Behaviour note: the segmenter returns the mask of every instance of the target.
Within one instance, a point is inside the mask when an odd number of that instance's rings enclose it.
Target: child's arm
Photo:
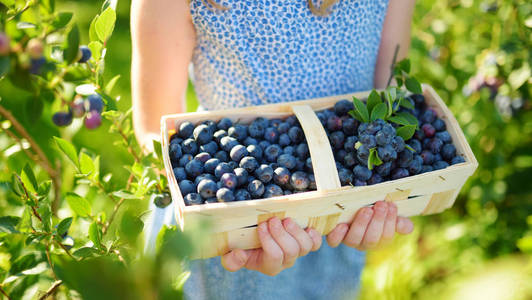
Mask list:
[[[151,139],[159,136],[161,115],[183,112],[184,96],[188,80],[188,67],[195,44],[195,32],[186,1],[164,0],[153,1],[147,0],[132,0],[131,12],[132,60],[131,77],[134,127],[137,138],[143,148],[150,149],[152,145]]]
[[[376,88],[385,88],[390,75],[390,67],[392,63],[396,46],[399,45],[399,51],[397,57],[397,61],[407,57],[411,38],[410,32],[411,30],[411,21],[415,4],[415,0],[390,0],[389,3],[386,17],[384,21],[379,50],[375,71],[374,80],[374,84]]]

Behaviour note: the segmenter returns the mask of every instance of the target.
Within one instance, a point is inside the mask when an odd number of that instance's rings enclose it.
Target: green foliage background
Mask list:
[[[397,238],[390,247],[368,253],[368,262],[363,274],[361,299],[532,299],[532,143],[531,78],[532,4],[526,1],[418,0],[414,17],[410,56],[414,76],[434,87],[455,114],[479,162],[479,169],[464,187],[453,208],[440,215],[415,218],[416,228],[412,235]],[[124,186],[130,173],[122,166],[133,164],[133,159],[126,148],[115,147],[110,140],[119,141],[119,135],[109,135],[108,121],[98,130],[60,131],[49,121],[53,108],[48,106],[39,120],[31,120],[15,108],[27,104],[27,95],[11,86],[2,85],[0,95],[30,133],[47,132],[43,135],[33,134],[49,156],[56,156],[54,145],[45,138],[54,135],[70,138],[76,148],[99,154],[102,174],[113,174],[113,185]],[[131,48],[129,26],[129,1],[118,1],[117,21],[113,35],[109,41],[104,78],[108,80],[118,73],[122,76],[114,91],[121,99],[117,104],[120,112],[130,108],[130,70]],[[7,157],[0,155],[0,216],[20,214],[23,204],[10,193],[7,186],[12,172],[21,170],[28,158],[20,152]],[[74,20],[80,29],[82,45],[88,43],[88,31],[91,20],[101,9],[100,1],[57,1],[57,10],[74,12]],[[94,265],[78,265],[79,271],[68,283],[70,288],[76,288],[76,281],[93,283],[88,276],[94,273]],[[153,276],[110,281],[122,291],[138,280],[150,281],[158,289]],[[132,268],[140,273],[159,274],[157,262],[143,261]],[[95,211],[111,211],[115,204],[95,194],[92,204]],[[66,164],[63,179],[65,192],[74,185],[73,167]],[[95,263],[110,265],[110,274],[122,272],[123,266],[103,258]],[[194,110],[197,104],[190,86],[187,101],[189,110]],[[6,136],[0,131],[0,145],[3,152],[11,145]],[[0,268],[14,264],[0,250]],[[17,286],[30,286],[38,280],[30,276]],[[68,216],[72,214],[64,202],[59,211],[60,215]],[[134,202],[129,206],[146,208],[148,200]],[[52,280],[37,283],[40,290],[46,290]],[[42,171],[36,172],[38,181],[46,178]],[[147,293],[144,298],[150,298],[152,290],[139,288]],[[73,266],[63,265],[65,273]],[[183,279],[176,270],[177,282]],[[137,215],[142,212],[127,208]],[[170,249],[180,248],[170,243]],[[9,287],[16,292],[18,287]]]

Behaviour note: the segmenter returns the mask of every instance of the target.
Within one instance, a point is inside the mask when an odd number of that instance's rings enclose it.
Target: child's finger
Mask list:
[[[290,218],[286,218],[283,222],[284,227],[287,232],[298,242],[299,246],[299,256],[304,256],[309,253],[313,246],[313,242],[311,236],[307,233],[296,223]]]
[[[402,234],[408,234],[412,232],[414,227],[413,223],[409,218],[401,217],[397,217],[396,229],[397,233]]]
[[[253,249],[247,264],[245,265],[249,269],[256,270],[268,275],[273,276],[277,274],[282,270],[283,258],[283,251],[275,241],[269,232],[267,222],[262,222],[257,228],[258,237],[261,243],[262,249]]]
[[[285,267],[290,267],[295,261],[299,254],[300,250],[299,246],[297,242],[284,228],[281,222],[278,217],[273,217],[268,221],[268,225],[269,231],[271,235],[277,244],[282,250],[283,254],[283,258],[282,262]]]
[[[343,242],[346,245],[350,247],[355,248],[359,247],[364,237],[364,235],[374,213],[372,208],[368,207],[364,207],[358,211]]]
[[[312,245],[311,251],[316,251],[321,247],[322,241],[322,237],[319,232],[312,228],[308,228],[304,231],[307,232],[309,234],[313,242],[313,247]]]
[[[245,266],[248,260],[248,253],[244,250],[240,249],[236,249],[234,250],[229,252],[221,257],[221,263],[223,267],[227,270],[231,272],[234,272],[240,270],[241,268]]]
[[[361,244],[362,248],[373,248],[378,245],[382,235],[384,226],[384,222],[386,217],[388,208],[386,203],[383,201],[379,201],[373,206],[374,213],[371,221],[368,226],[368,227]]]
[[[327,242],[330,247],[334,248],[338,246],[344,239],[349,229],[349,225],[344,223],[341,223],[336,226],[327,236]]]
[[[382,242],[386,243],[390,242],[393,238],[395,234],[397,217],[397,207],[394,203],[390,202],[387,203],[388,207],[388,212],[385,219],[383,231],[381,239]]]

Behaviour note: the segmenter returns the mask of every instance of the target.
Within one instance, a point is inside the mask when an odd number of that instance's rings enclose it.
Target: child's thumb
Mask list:
[[[221,257],[221,263],[224,268],[229,271],[232,272],[238,271],[240,269],[245,266],[249,256],[247,252],[243,250],[239,249],[235,249],[226,254]]]

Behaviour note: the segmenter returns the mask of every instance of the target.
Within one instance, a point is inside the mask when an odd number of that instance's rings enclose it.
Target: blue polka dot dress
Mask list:
[[[190,4],[191,15],[196,32],[197,44],[193,53],[191,75],[196,93],[202,107],[208,110],[221,109],[282,102],[348,93],[372,88],[376,59],[388,0],[341,0],[332,7],[332,13],[325,17],[315,16],[310,11],[306,0],[220,0],[216,2],[230,9],[222,11],[208,7],[207,1],[192,0]],[[192,261],[190,265],[191,275],[184,288],[187,299],[292,299],[353,299],[358,292],[361,271],[364,264],[364,253],[344,246],[333,249],[328,247],[325,240],[321,249],[297,260],[294,266],[272,277],[254,271],[244,270],[232,273],[224,270],[220,263],[220,258]]]

